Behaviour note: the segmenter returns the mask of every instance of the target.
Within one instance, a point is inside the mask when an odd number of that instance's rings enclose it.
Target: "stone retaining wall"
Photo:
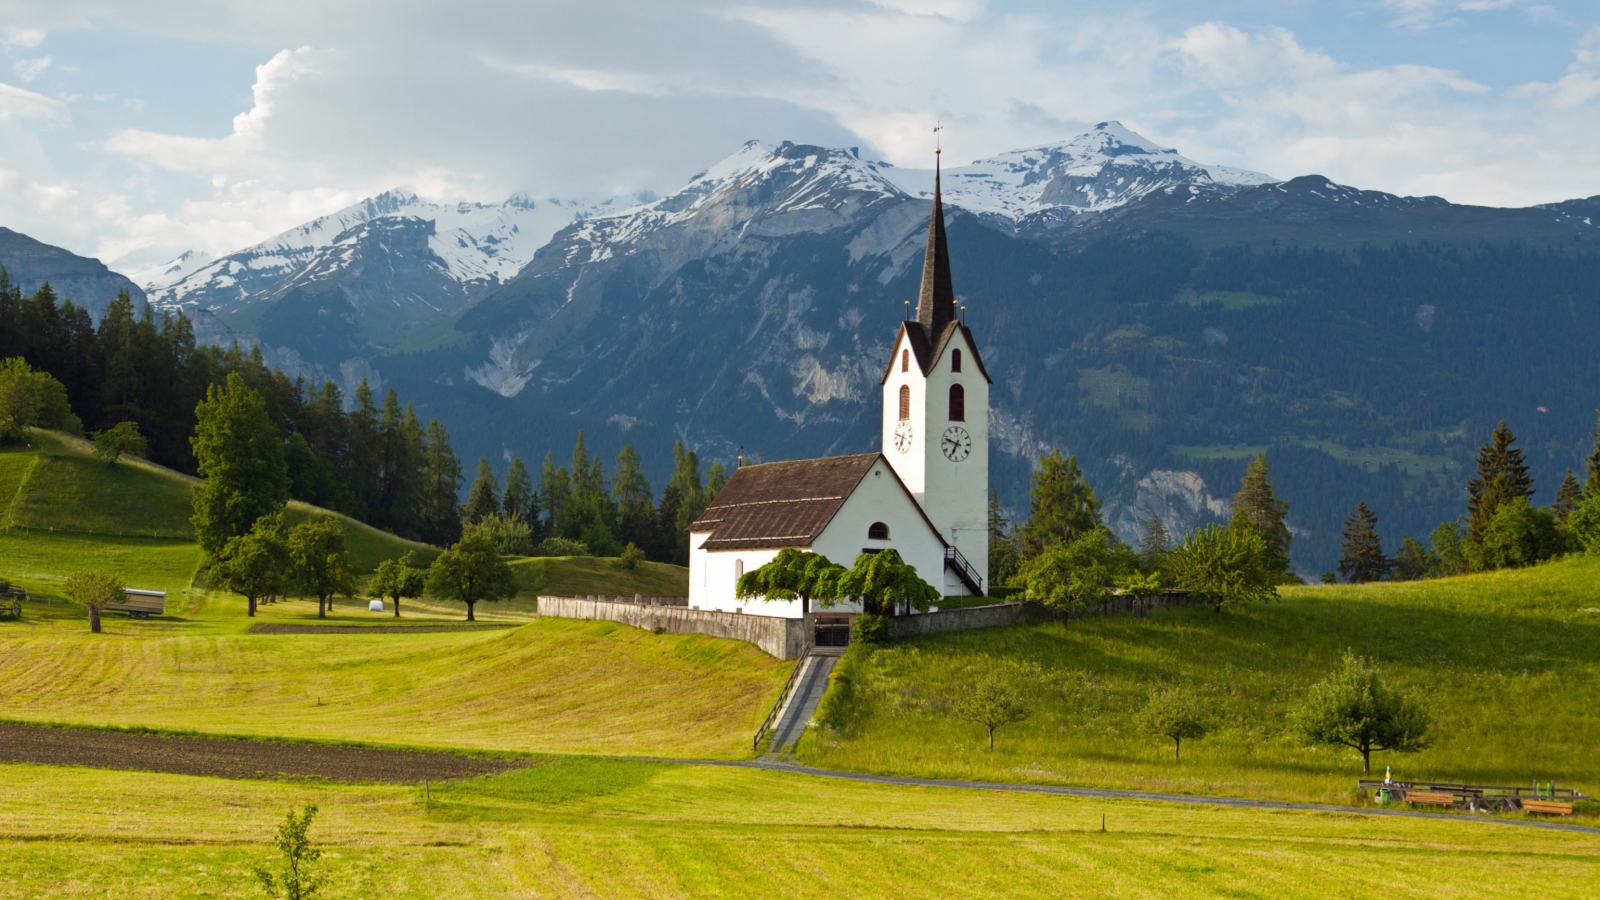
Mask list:
[[[539,615],[579,619],[614,621],[653,631],[658,629],[671,633],[696,633],[745,641],[780,659],[797,658],[810,637],[813,625],[810,618],[794,619],[690,609],[680,606],[659,606],[620,600],[541,596],[537,600]]]
[[[935,633],[981,629],[1064,619],[1075,619],[1106,615],[1141,615],[1151,609],[1168,606],[1188,605],[1202,601],[1192,600],[1186,592],[1173,591],[1140,600],[1128,597],[1120,597],[1100,606],[1063,612],[1020,602],[1009,602],[990,605],[937,611],[925,614],[892,617],[887,625],[890,638],[900,638]]]

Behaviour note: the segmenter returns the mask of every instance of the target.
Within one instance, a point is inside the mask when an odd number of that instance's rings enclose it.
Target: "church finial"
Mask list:
[[[935,189],[927,239],[923,272],[917,310],[917,321],[927,329],[929,338],[936,338],[955,317],[955,300],[951,278],[942,207],[941,182],[942,168],[941,164],[942,148],[938,145],[942,124],[934,129],[936,137],[936,170]]]

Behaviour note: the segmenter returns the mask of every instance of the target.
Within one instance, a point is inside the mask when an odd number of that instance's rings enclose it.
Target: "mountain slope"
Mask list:
[[[0,266],[4,267],[12,283],[19,284],[25,294],[31,294],[48,281],[58,297],[70,299],[77,305],[86,309],[97,319],[107,305],[125,290],[141,308],[145,300],[145,293],[128,278],[110,270],[97,259],[82,257],[61,248],[46,244],[8,228],[0,227]]]

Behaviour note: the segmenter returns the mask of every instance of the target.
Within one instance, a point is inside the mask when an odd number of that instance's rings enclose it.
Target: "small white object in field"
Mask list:
[[[380,612],[384,611],[384,602],[380,599],[374,599],[369,601],[368,610],[374,612]]]

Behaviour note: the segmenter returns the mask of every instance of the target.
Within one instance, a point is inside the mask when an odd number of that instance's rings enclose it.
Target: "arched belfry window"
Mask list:
[[[959,349],[952,350],[952,372],[958,373],[962,371],[962,355]]]
[[[949,393],[949,421],[965,421],[965,405],[964,388],[959,383],[951,386]]]
[[[869,526],[868,533],[868,539],[873,540],[889,540],[889,527],[884,522],[875,522]]]
[[[899,390],[899,420],[906,420],[910,418],[911,404],[909,385],[902,385]]]
[[[906,373],[909,369],[909,349],[902,349],[901,366],[901,371]]]

